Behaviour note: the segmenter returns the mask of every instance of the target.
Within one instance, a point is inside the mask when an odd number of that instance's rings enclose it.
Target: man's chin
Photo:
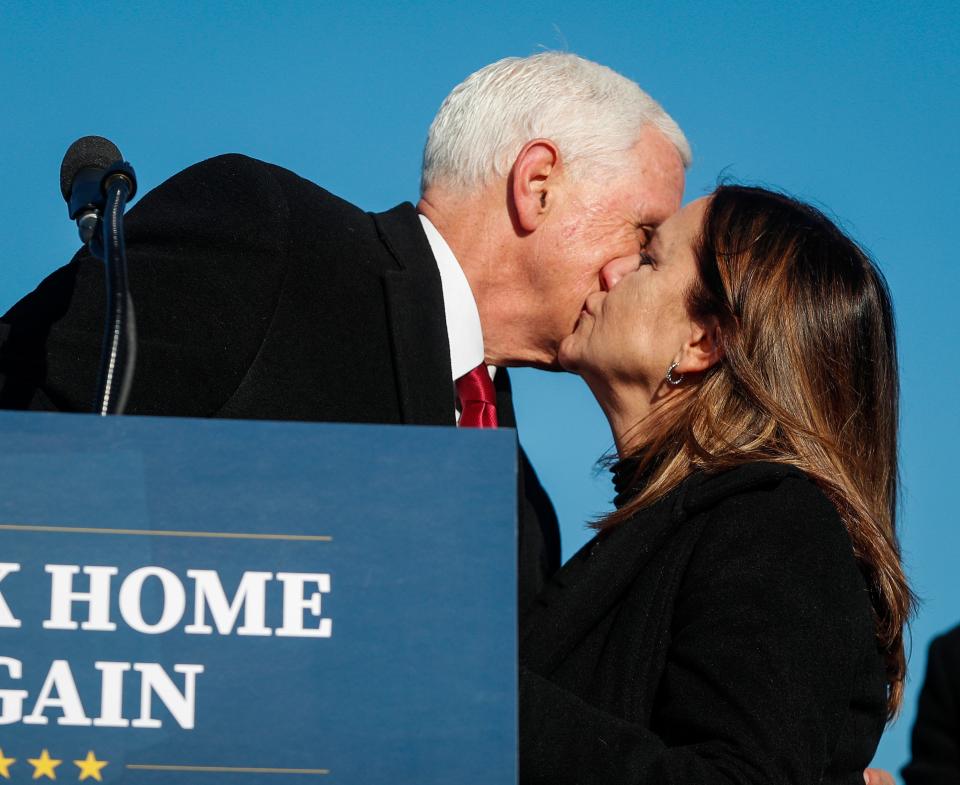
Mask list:
[[[510,361],[496,364],[499,367],[506,367],[533,368],[539,370],[557,372],[565,372],[567,369],[562,366],[558,358],[555,356],[551,359],[534,359],[523,361]]]
[[[555,343],[545,343],[539,346],[527,346],[498,351],[487,348],[486,363],[500,367],[526,367],[549,371],[564,371],[558,358],[559,348],[563,341]]]
[[[559,360],[555,360],[552,364],[540,366],[534,366],[542,370],[560,373],[561,372],[569,372],[569,370],[562,365]]]

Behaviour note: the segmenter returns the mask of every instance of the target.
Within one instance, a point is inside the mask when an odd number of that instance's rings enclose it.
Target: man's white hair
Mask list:
[[[545,52],[523,58],[509,57],[482,68],[453,89],[442,104],[430,128],[424,152],[421,183],[422,193],[433,185],[471,190],[480,187],[496,176],[505,178],[524,144],[541,137],[555,142],[572,177],[582,177],[586,168],[604,170],[615,165],[622,154],[634,146],[643,127],[654,126],[675,146],[686,168],[692,161],[691,147],[676,122],[634,82],[607,67],[569,53]]]

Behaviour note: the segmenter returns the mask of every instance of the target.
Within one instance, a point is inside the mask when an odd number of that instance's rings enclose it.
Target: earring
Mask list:
[[[673,376],[673,372],[679,364],[679,361],[675,361],[669,368],[665,376],[666,381],[672,386],[677,386],[684,380],[684,374],[680,374],[677,378]]]

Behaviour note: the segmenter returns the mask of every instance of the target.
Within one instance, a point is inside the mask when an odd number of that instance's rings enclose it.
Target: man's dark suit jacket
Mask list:
[[[188,168],[145,196],[126,219],[129,278],[139,334],[136,373],[127,410],[131,414],[316,421],[454,425],[455,400],[439,273],[417,214],[408,202],[382,214],[369,214],[284,169],[238,155],[223,155]],[[84,250],[10,310],[0,322],[0,407],[91,411],[104,326],[103,266]],[[521,450],[520,505],[520,607],[524,606],[559,563],[559,535],[554,510]],[[515,427],[507,373],[496,374],[500,424]]]
[[[835,509],[817,487],[793,467],[756,462],[711,477],[697,472],[666,497],[586,546],[553,577],[520,623],[520,782],[556,785],[773,785],[860,785],[884,727],[886,690],[884,662],[877,648],[869,595],[845,529]]]
[[[947,633],[934,639],[929,648],[925,680],[921,690],[916,718],[912,733],[912,759],[901,773],[906,785],[955,785],[960,782],[960,626]]]

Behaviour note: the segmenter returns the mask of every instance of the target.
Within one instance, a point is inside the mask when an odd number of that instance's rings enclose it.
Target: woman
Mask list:
[[[892,313],[883,279],[864,254],[821,213],[783,196],[758,189],[724,186],[664,222],[633,271],[608,293],[590,295],[574,333],[561,345],[560,362],[586,380],[609,419],[621,461],[614,467],[617,510],[596,524],[599,534],[559,571],[521,623],[521,783],[638,783],[700,785],[715,783],[861,783],[885,723],[900,705],[905,670],[902,629],[913,601],[901,568],[895,535],[897,382]]]

